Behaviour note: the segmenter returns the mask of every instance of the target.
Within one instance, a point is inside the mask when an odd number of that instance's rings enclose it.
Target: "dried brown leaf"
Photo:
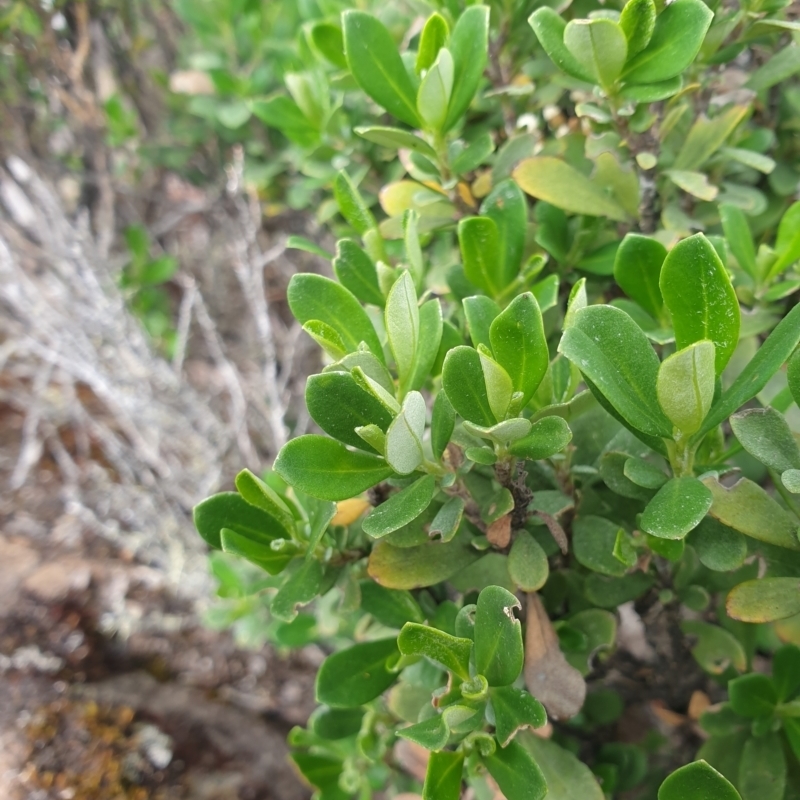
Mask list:
[[[580,672],[568,663],[560,649],[557,635],[538,596],[534,593],[528,594],[527,609],[524,675],[527,687],[530,693],[544,705],[550,717],[556,720],[568,719],[576,715],[582,706],[586,695],[586,684]]]

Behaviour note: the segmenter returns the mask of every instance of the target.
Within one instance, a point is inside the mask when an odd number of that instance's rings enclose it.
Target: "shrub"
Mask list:
[[[304,33],[332,80],[285,76],[289,91],[249,107],[310,157],[348,166],[330,170],[339,240],[331,260],[335,280],[316,274],[295,274],[286,294],[291,312],[326,354],[326,366],[306,383],[307,410],[322,433],[292,438],[263,477],[241,472],[234,492],[215,495],[195,508],[196,528],[211,547],[244,559],[261,571],[213,556],[224,594],[240,603],[224,621],[256,615],[262,635],[289,649],[319,640],[330,652],[316,676],[317,712],[290,736],[297,768],[322,798],[371,797],[374,790],[413,790],[416,783],[397,766],[396,744],[404,739],[430,751],[422,794],[425,800],[457,800],[466,782],[479,798],[492,796],[491,780],[509,800],[658,796],[659,800],[790,800],[800,793],[800,507],[800,451],[795,434],[800,388],[800,310],[795,304],[800,254],[796,118],[800,94],[789,78],[800,69],[796,31],[783,2],[726,5],[690,0],[539,6],[518,2],[468,5],[452,0],[404,33],[359,9],[316,21]],[[698,716],[705,741],[695,762],[682,765],[654,739],[609,741],[627,698],[608,674],[615,663],[620,606],[637,609],[674,644],[653,665],[683,713],[694,689],[720,701]],[[373,114],[336,142],[329,125],[341,108]],[[751,670],[760,655],[772,655],[772,677]],[[533,735],[550,719],[553,738]]]

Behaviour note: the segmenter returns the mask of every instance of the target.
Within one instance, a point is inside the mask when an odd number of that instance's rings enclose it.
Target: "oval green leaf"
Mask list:
[[[416,108],[416,99],[414,89],[394,41],[385,26],[375,17],[362,11],[348,10],[342,15],[345,52],[348,64],[355,79],[364,92],[394,116],[414,128],[418,128],[420,123]]]
[[[419,516],[431,504],[435,491],[435,478],[431,475],[426,475],[392,496],[387,500],[372,510],[362,522],[362,530],[368,535],[374,538],[380,538],[408,524]]]
[[[390,669],[399,653],[396,638],[390,638],[357,644],[328,656],[322,664],[317,675],[316,684],[316,698],[318,702],[323,703],[334,708],[350,708],[360,706],[376,698],[394,683],[398,674]]]
[[[721,373],[731,357],[739,339],[740,315],[739,304],[728,274],[713,246],[703,234],[697,234],[680,242],[668,254],[661,269],[660,288],[666,305],[672,315],[677,347],[680,350],[703,339],[710,339],[716,347],[715,361],[717,374]]]
[[[656,386],[660,364],[654,350],[638,325],[622,310],[609,306],[589,306],[575,313],[571,327],[564,334],[558,347],[581,371],[620,415],[638,430],[653,436],[671,437],[672,427],[658,404]]]
[[[711,492],[702,482],[690,475],[672,479],[663,486],[648,504],[641,518],[641,528],[646,532],[659,538],[675,540],[683,538],[700,523],[712,506],[713,496]]]
[[[319,499],[336,501],[350,498],[381,482],[394,472],[384,459],[361,452],[352,452],[341,443],[323,436],[308,434],[290,441],[281,450],[275,463],[275,471],[292,486]]]
[[[701,760],[685,766],[672,773],[662,784],[658,793],[658,800],[742,800],[740,795],[729,781],[706,762]]]
[[[291,278],[287,291],[287,300],[294,316],[302,324],[314,320],[318,320],[328,325],[337,332],[348,351],[352,353],[358,349],[358,345],[363,341],[377,358],[383,361],[383,351],[377,335],[368,316],[354,295],[339,283],[319,275],[309,274],[297,274]]]
[[[478,597],[475,621],[475,662],[477,672],[486,678],[490,686],[505,686],[513,683],[520,674],[523,664],[523,646],[520,620],[515,616],[514,610],[521,608],[519,600],[511,593],[499,586],[489,586],[482,591]]]

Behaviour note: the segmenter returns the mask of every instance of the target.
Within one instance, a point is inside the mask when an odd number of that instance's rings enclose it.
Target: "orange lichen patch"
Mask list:
[[[174,781],[174,776],[153,767],[139,752],[133,710],[127,707],[102,708],[94,703],[74,704],[67,700],[59,700],[35,712],[25,731],[32,746],[23,778],[30,789],[58,790],[59,796],[93,800],[176,800],[184,795]]]

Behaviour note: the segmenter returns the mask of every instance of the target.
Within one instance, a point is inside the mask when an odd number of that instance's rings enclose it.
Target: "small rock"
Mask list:
[[[88,588],[91,581],[91,569],[87,563],[78,559],[65,559],[61,561],[48,563],[42,566],[30,575],[23,583],[23,588],[41,602],[51,604],[63,600],[72,593],[84,591]]]

